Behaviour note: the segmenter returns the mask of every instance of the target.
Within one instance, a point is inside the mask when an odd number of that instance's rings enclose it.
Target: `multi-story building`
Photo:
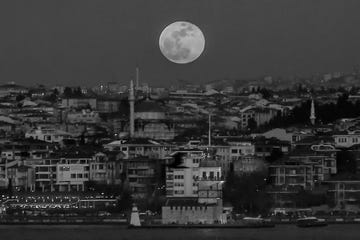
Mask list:
[[[88,124],[96,124],[100,122],[100,118],[98,112],[93,111],[88,109],[84,109],[80,111],[71,111],[67,113],[67,122],[71,124],[81,123]]]
[[[75,97],[73,98],[63,98],[62,101],[62,107],[67,108],[86,108],[90,107],[91,109],[96,110],[97,104],[97,100],[96,98],[88,97]]]
[[[121,100],[117,99],[101,97],[97,99],[97,111],[101,113],[110,113],[119,111],[119,110],[121,106]]]
[[[0,188],[6,188],[9,183],[9,175],[10,173],[13,179],[18,178],[14,175],[18,174],[19,178],[23,179],[22,175],[26,173],[26,165],[23,164],[25,160],[30,159],[40,159],[49,156],[50,152],[54,151],[55,144],[39,141],[26,139],[24,140],[19,140],[10,142],[8,141],[2,144],[1,146],[0,173]],[[32,183],[25,184],[20,184],[20,180],[13,180],[15,185],[19,184],[19,186],[25,187],[28,189],[31,187]]]
[[[334,134],[333,137],[335,142],[335,146],[338,147],[344,148],[348,148],[354,145],[359,144],[360,144],[360,131],[354,131],[352,132],[345,132]]]
[[[39,140],[52,143],[59,143],[63,141],[65,139],[71,139],[72,137],[72,135],[71,134],[61,130],[59,130],[52,128],[35,128],[25,133],[25,138],[31,138],[37,140]]]
[[[124,154],[124,158],[127,159],[143,156],[156,159],[163,159],[167,157],[171,153],[175,146],[170,144],[153,140],[147,139],[130,139],[128,140],[120,140],[114,141],[104,145],[104,149],[111,151],[120,151]]]
[[[225,177],[230,170],[231,168],[232,159],[231,161],[230,151],[231,147],[227,142],[223,142],[215,141],[209,148],[211,152],[215,155],[220,165],[222,171],[222,175]]]
[[[267,169],[267,165],[263,157],[261,157],[253,155],[246,155],[242,156],[233,162],[233,170],[235,174],[240,175],[245,174],[249,174],[255,172],[266,171]]]
[[[239,126],[243,129],[247,128],[249,124],[249,120],[252,119],[256,122],[257,126],[260,126],[266,123],[267,123],[276,116],[278,115],[279,111],[280,110],[268,107],[249,106],[241,110],[240,117],[241,122]]]
[[[25,165],[33,167],[35,170],[35,189],[42,191],[81,191],[85,190],[85,185],[89,180],[90,164],[93,159],[91,155],[84,155],[74,154],[64,156],[37,160],[31,159],[25,161]]]
[[[146,157],[135,157],[137,158],[125,159],[123,160],[124,172],[130,189],[132,193],[133,198],[143,198],[147,196],[151,196],[156,189],[163,187],[164,183],[163,181],[163,177],[165,174],[165,159],[153,159]]]
[[[277,139],[271,138],[273,139],[259,138],[255,138],[254,142],[255,148],[255,155],[258,156],[263,157],[267,157],[269,156],[275,151],[285,154],[287,154],[290,152],[291,148],[290,142],[286,141],[281,141]]]
[[[224,182],[224,177],[223,177],[221,168],[219,164],[216,160],[211,160],[205,159],[200,162],[199,167],[199,175],[195,182],[198,188],[198,202],[202,204],[218,204],[220,199],[222,199],[222,186]]]
[[[330,198],[337,207],[344,208],[349,205],[358,206],[359,206],[360,200],[360,180],[353,180],[345,179],[341,180],[331,179],[332,180],[325,181],[324,184],[325,184],[329,187],[328,190],[328,194]]]
[[[203,151],[198,149],[182,149],[175,152],[171,155],[176,156],[178,153],[181,157],[177,163],[167,168],[166,173],[166,197],[198,197],[198,187],[195,180],[199,177],[199,165],[202,159],[204,159],[205,155]]]
[[[270,179],[275,186],[300,186],[305,189],[310,189],[318,185],[323,181],[328,180],[330,176],[337,173],[336,160],[336,149],[331,145],[320,144],[318,145],[313,145],[309,148],[295,149],[290,155],[275,163],[269,166],[270,174]]]
[[[93,156],[93,160],[89,163],[89,180],[98,183],[106,184],[107,182],[108,171],[107,170],[108,166],[107,165],[108,159],[107,155],[101,152],[98,153],[97,153]]]
[[[223,213],[222,194],[222,186],[223,180],[221,168],[216,160],[210,160],[203,152],[196,149],[189,149],[185,150],[179,150],[174,153],[176,157],[174,164],[168,166],[166,173],[166,191],[167,199],[166,203],[162,208],[162,221],[164,224],[177,223],[181,224],[194,223],[222,223],[226,222],[226,218]]]
[[[11,181],[11,184],[7,185],[18,190],[22,190],[29,191],[35,190],[34,187],[34,169],[31,167],[17,164],[7,168],[7,173],[8,181]]]
[[[254,155],[255,153],[255,146],[252,142],[251,140],[243,140],[237,141],[229,140],[228,142],[230,146],[230,158],[233,162],[234,161],[240,158],[241,156],[246,155]]]

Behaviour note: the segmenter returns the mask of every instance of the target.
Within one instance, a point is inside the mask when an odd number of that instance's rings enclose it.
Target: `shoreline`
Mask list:
[[[296,220],[282,221],[267,221],[262,224],[246,224],[238,223],[216,224],[163,224],[157,223],[151,224],[144,224],[144,223],[140,226],[130,226],[128,221],[125,219],[96,219],[92,220],[86,219],[0,219],[0,225],[110,225],[126,227],[131,229],[144,228],[269,228],[276,227],[276,225],[296,225],[297,221]],[[341,219],[343,220],[338,219],[334,220],[326,220],[326,223],[330,225],[347,224],[360,225],[360,220],[357,221],[353,220],[352,221]]]

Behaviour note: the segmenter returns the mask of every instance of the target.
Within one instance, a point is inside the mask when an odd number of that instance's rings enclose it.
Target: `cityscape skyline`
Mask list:
[[[197,83],[225,78],[238,79],[267,75],[278,76],[296,75],[305,76],[329,72],[348,72],[360,62],[360,57],[357,56],[360,33],[354,30],[360,19],[356,12],[360,4],[356,1],[341,2],[336,0],[326,1],[243,1],[239,2],[227,1],[199,1],[195,2],[153,1],[150,5],[147,1],[138,0],[134,1],[109,1],[102,3],[95,1],[59,2],[51,1],[34,1],[28,2],[16,1],[2,2],[1,10],[3,35],[0,41],[0,82],[4,83],[12,81],[25,85],[30,85],[36,83],[52,85],[60,84],[69,85],[76,81],[77,85],[92,86],[99,82],[119,81],[126,84],[134,75],[135,66],[141,67],[141,78],[152,85],[165,85],[181,79]],[[168,62],[161,54],[158,44],[160,34],[164,27],[177,20],[189,21],[197,25],[204,33],[207,45],[202,56],[193,63],[181,66]]]
[[[237,239],[327,239],[353,239],[360,234],[360,140],[360,61],[359,0],[196,0],[85,0],[69,1],[47,0],[2,0],[0,4],[0,194],[0,235],[7,239],[134,239]]]

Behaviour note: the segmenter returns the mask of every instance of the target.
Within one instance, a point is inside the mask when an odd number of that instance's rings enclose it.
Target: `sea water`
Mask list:
[[[103,240],[135,240],[152,239],[191,240],[225,240],[229,239],[244,240],[301,240],[349,240],[360,240],[360,224],[339,224],[337,225],[330,225],[326,227],[312,228],[299,228],[294,225],[278,225],[274,228],[252,229],[158,229],[128,229],[124,226],[106,225],[64,225],[60,226],[44,225],[27,225],[23,226],[5,225],[0,225],[0,239],[3,240]]]

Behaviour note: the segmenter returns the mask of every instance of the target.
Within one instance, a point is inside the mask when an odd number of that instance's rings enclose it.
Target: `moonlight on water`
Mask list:
[[[205,39],[203,34],[201,30],[195,25],[189,22],[179,21],[171,24],[166,27],[162,32],[159,39],[159,46],[162,53],[169,61],[180,64],[184,64],[192,62],[196,60],[202,53],[205,47]]]

